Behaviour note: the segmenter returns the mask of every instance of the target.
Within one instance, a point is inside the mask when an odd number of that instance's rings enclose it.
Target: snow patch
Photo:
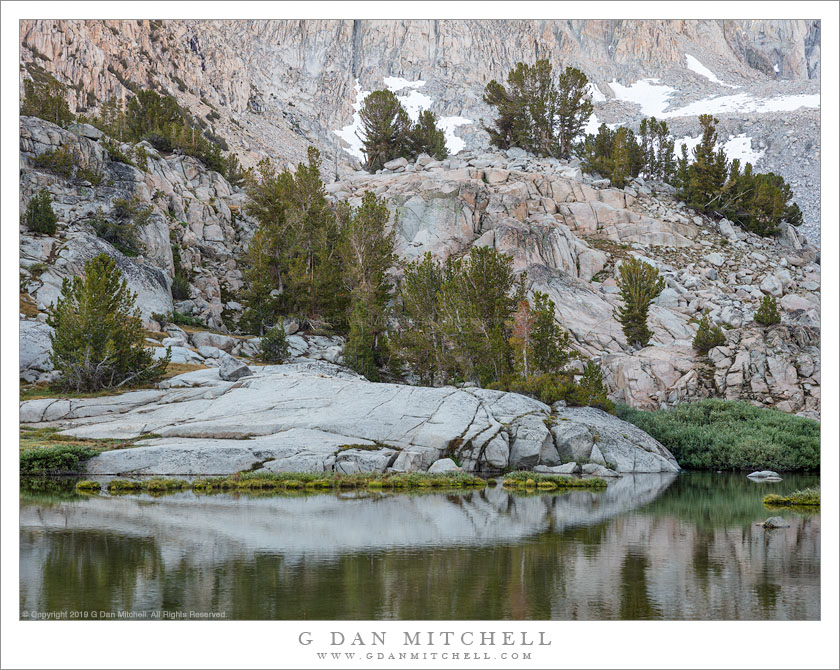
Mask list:
[[[446,143],[446,147],[449,154],[456,154],[465,148],[465,141],[455,134],[455,130],[458,126],[472,124],[472,120],[463,117],[455,116],[439,118],[436,125],[444,132]]]
[[[742,133],[736,136],[730,136],[727,142],[723,144],[724,150],[730,160],[739,159],[741,163],[742,170],[746,163],[752,163],[754,167],[758,161],[764,156],[765,150],[760,150],[756,151],[752,149],[752,138]]]
[[[682,139],[676,137],[674,147],[675,151],[674,152],[677,157],[681,157],[682,147],[684,144],[687,148],[689,159],[690,161],[692,157],[694,148],[700,143],[703,135],[698,135],[695,139],[690,136],[684,136]]]
[[[742,93],[703,99],[673,110],[666,110],[676,89],[658,83],[658,79],[642,79],[628,86],[613,81],[610,85],[615,94],[616,99],[638,104],[643,115],[656,117],[662,119],[690,116],[697,116],[702,114],[751,113],[785,112],[793,111],[802,107],[820,108],[820,94],[803,94],[782,96],[766,99],[758,98],[746,93]]]
[[[594,83],[591,82],[587,84],[586,89],[589,92],[591,101],[594,102],[605,102],[607,98]]]
[[[412,122],[417,122],[419,118],[420,113],[431,108],[432,101],[431,97],[425,95],[415,90],[411,90],[407,95],[396,95]]]
[[[664,111],[670,103],[670,97],[678,91],[671,87],[660,84],[658,79],[646,78],[635,82],[629,86],[624,86],[615,80],[609,84],[617,99],[637,104],[641,107],[641,112],[646,116],[654,116],[658,118],[664,115]]]
[[[738,86],[727,84],[718,79],[716,75],[693,56],[686,54],[687,65],[688,69],[721,86],[732,88],[738,88]]]
[[[400,77],[385,77],[383,80],[387,88],[393,92],[401,90],[404,88],[418,88],[425,85],[426,81],[424,80],[409,81]]]
[[[356,92],[356,100],[353,105],[354,113],[350,124],[338,130],[333,131],[337,136],[345,141],[350,146],[343,149],[361,161],[365,160],[363,151],[362,136],[363,134],[361,120],[359,113],[364,100],[371,91],[363,91],[357,78],[354,88]]]
[[[779,66],[778,64],[774,64],[773,68],[774,72],[778,74],[780,71]]]
[[[740,160],[742,170],[748,161],[755,167],[760,159],[764,156],[765,150],[759,150],[757,151],[752,149],[752,138],[743,133],[736,136],[730,136],[726,142],[718,143],[717,148],[722,147],[727,156],[730,161],[736,159]],[[675,139],[675,156],[680,157],[683,144],[687,147],[690,162],[693,158],[693,150],[701,142],[702,134],[695,137],[687,136]]]

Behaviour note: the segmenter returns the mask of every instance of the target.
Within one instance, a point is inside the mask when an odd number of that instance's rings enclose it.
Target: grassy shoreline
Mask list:
[[[447,489],[480,489],[498,484],[496,479],[484,479],[468,473],[456,472],[434,474],[422,473],[368,473],[346,474],[331,472],[310,473],[292,472],[287,473],[248,472],[235,475],[199,478],[192,481],[179,478],[154,477],[139,480],[114,479],[105,483],[88,479],[77,482],[74,488],[81,493],[98,493],[103,490],[112,495],[139,493],[159,494],[190,490],[199,493],[230,492],[279,492],[375,490],[395,491]],[[515,472],[505,475],[501,485],[506,488],[548,491],[567,489],[582,489],[600,490],[608,486],[604,480],[597,478],[581,479],[569,476],[540,474],[531,472]]]
[[[686,469],[742,471],[753,470],[773,470],[779,472],[801,472],[818,471],[820,467],[820,424],[816,421],[776,410],[756,407],[746,402],[707,399],[702,401],[681,403],[672,408],[652,411],[638,410],[622,404],[617,405],[616,416],[635,425],[662,443],[674,456],[681,467]]]

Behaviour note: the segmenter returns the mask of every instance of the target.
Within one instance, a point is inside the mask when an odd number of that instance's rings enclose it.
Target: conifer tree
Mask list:
[[[493,145],[503,149],[516,146],[541,156],[570,157],[574,143],[592,112],[592,105],[586,94],[587,77],[575,68],[568,67],[554,80],[549,60],[540,59],[532,66],[519,62],[508,74],[506,87],[494,80],[485,86],[484,101],[495,108],[498,115],[491,126],[484,126]]]
[[[73,121],[74,117],[70,110],[65,96],[66,90],[58,81],[51,77],[48,81],[40,83],[28,79],[24,81],[24,96],[20,112],[23,116],[36,116],[61,126],[65,126]]]
[[[762,325],[767,326],[777,324],[781,322],[781,317],[779,313],[775,297],[765,295],[759,307],[754,316],[754,321]]]
[[[261,161],[256,172],[249,175],[248,190],[250,198],[245,210],[260,222],[247,253],[244,274],[246,287],[243,299],[246,306],[242,324],[259,335],[270,327],[282,316],[293,315],[311,324],[321,324],[342,331],[346,320],[347,301],[337,261],[337,248],[340,233],[335,214],[329,206],[320,173],[320,153],[310,146],[307,163],[300,163],[293,173],[287,169],[279,173],[267,160]]]
[[[461,375],[467,379],[485,386],[509,372],[511,367],[510,346],[508,342],[510,320],[517,303],[511,257],[488,247],[472,248],[468,258],[455,261],[451,264],[446,280],[440,292],[440,306],[443,331],[452,348],[452,354]]]
[[[712,323],[708,315],[704,315],[701,319],[698,325],[698,330],[692,342],[693,348],[701,353],[706,354],[713,348],[723,345],[726,341],[725,335],[720,327]]]
[[[380,200],[372,192],[368,191],[363,195],[361,206],[351,213],[347,206],[340,210],[339,217],[343,221],[339,252],[343,270],[343,279],[350,296],[349,331],[344,357],[348,365],[372,381],[378,381],[380,369],[388,352],[386,329],[393,284],[387,274],[396,259],[394,251],[395,237],[393,230],[388,230],[389,212],[384,200]]]
[[[50,235],[55,235],[56,229],[57,217],[52,208],[52,199],[49,193],[46,189],[41,189],[38,194],[32,197],[27,205],[23,219],[25,224],[30,231]]]
[[[410,154],[408,144],[410,125],[410,119],[394,92],[386,90],[379,90],[373,92],[366,97],[359,112],[363,129],[363,150],[366,158],[365,169],[372,172],[382,168],[384,163],[399,157],[406,157]]]
[[[408,152],[413,159],[420,154],[425,153],[436,160],[443,160],[447,155],[445,136],[443,131],[436,127],[437,119],[435,114],[428,109],[420,113],[417,123],[412,126],[408,135]]]
[[[156,361],[146,345],[140,312],[136,305],[136,295],[130,292],[114,260],[102,254],[85,264],[83,277],[64,278],[61,293],[50,313],[47,323],[53,327],[51,361],[60,375],[58,385],[65,390],[77,392],[95,391],[123,386],[134,386],[155,381],[163,377],[171,356],[168,349],[163,359]]]
[[[664,281],[655,268],[633,256],[623,261],[619,269],[619,278],[618,285],[624,305],[616,313],[616,317],[619,321],[629,344],[643,347],[647,345],[652,335],[647,326],[647,319],[649,307],[653,300],[661,293],[665,286]]]
[[[392,339],[396,349],[401,357],[422,382],[431,387],[439,376],[447,377],[447,347],[441,325],[440,293],[446,279],[446,267],[427,252],[422,259],[408,263],[400,287],[398,320],[400,329]]]
[[[532,332],[533,350],[533,366],[535,370],[544,373],[552,373],[562,371],[571,358],[571,342],[568,332],[564,331],[556,320],[554,303],[547,294],[537,291],[533,295],[533,307],[531,311],[534,316],[534,323]]]

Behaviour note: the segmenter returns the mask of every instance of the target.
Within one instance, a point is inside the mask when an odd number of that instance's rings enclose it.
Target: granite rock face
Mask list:
[[[568,430],[585,429],[596,444],[582,461],[614,465],[622,472],[675,472],[679,469],[668,451],[651,438],[642,439],[633,426],[596,410],[563,410],[570,421],[559,420],[550,430],[552,408],[522,395],[481,389],[429,388],[372,383],[340,367],[321,361],[304,361],[277,366],[254,367],[252,376],[224,382],[215,368],[187,373],[163,382],[161,390],[132,392],[105,398],[29,401],[21,403],[20,414],[23,423],[59,427],[63,434],[91,438],[135,438],[149,433],[157,436],[133,448],[102,453],[89,461],[88,471],[93,474],[227,474],[259,467],[271,471],[419,471],[451,469],[453,456],[470,472],[497,472],[505,467],[526,468],[561,465],[558,447]]]
[[[471,151],[487,148],[487,136],[480,123],[493,115],[481,98],[487,81],[504,79],[517,61],[531,62],[534,54],[583,70],[596,87],[595,106],[599,120],[611,123],[642,118],[640,105],[617,99],[618,86],[653,77],[673,89],[670,110],[716,96],[743,94],[763,98],[819,92],[821,27],[819,21],[793,20],[425,20],[311,20],[173,21],[47,20],[21,22],[22,63],[42,67],[68,87],[71,109],[89,108],[89,99],[103,101],[131,95],[124,83],[161,86],[200,118],[215,112],[214,128],[249,167],[266,155],[291,163],[305,161],[307,145],[314,142],[331,164],[337,155],[338,170],[348,170],[356,161],[334,132],[350,123],[359,91],[381,90],[392,77],[416,84],[396,89],[401,96],[412,90],[429,98],[432,110],[440,117],[456,117],[468,121],[453,131]],[[748,113],[737,107],[720,114],[724,136],[748,136],[762,152],[760,168],[782,174],[793,185],[809,226],[818,227],[819,203],[809,192],[819,173],[819,109]],[[699,134],[696,112],[674,120],[676,137]],[[700,60],[714,80],[690,68],[687,55]]]

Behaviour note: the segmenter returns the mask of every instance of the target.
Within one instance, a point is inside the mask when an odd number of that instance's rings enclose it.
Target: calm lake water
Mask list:
[[[31,612],[125,611],[149,618],[157,611],[214,611],[230,619],[678,619],[799,620],[820,618],[820,514],[767,510],[760,501],[767,492],[786,492],[820,483],[817,476],[789,475],[779,484],[755,484],[740,474],[629,475],[611,484],[605,492],[523,495],[497,488],[455,493],[391,494],[369,493],[261,497],[183,493],[154,498],[147,495],[82,497],[71,492],[22,487],[20,514],[20,615],[31,619]],[[767,531],[755,524],[777,514],[785,517],[791,528]]]

